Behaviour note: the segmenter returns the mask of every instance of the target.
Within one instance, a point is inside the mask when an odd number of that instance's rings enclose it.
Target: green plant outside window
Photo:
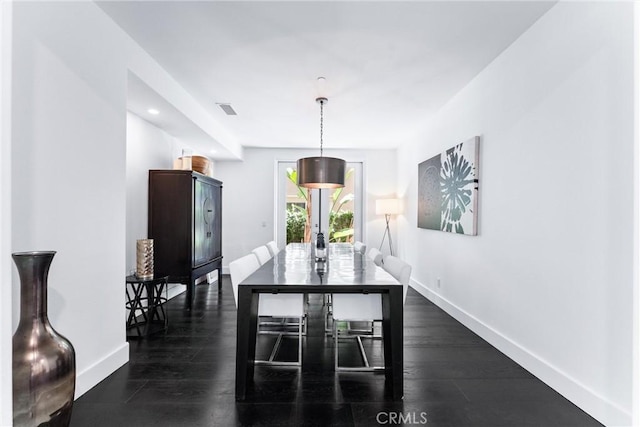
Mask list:
[[[287,243],[296,242],[311,242],[310,224],[311,212],[311,202],[308,189],[297,186],[297,171],[291,168],[287,168],[287,177],[292,184],[297,188],[299,199],[304,201],[304,206],[300,203],[287,203],[286,221]],[[354,200],[354,194],[350,193],[343,195],[344,188],[339,188],[332,191],[330,195],[330,201],[331,205],[329,215],[329,242],[353,242],[354,226],[353,221],[354,215],[352,210],[346,208],[347,205]],[[354,172],[354,168],[349,168],[345,175],[345,183],[349,180]]]

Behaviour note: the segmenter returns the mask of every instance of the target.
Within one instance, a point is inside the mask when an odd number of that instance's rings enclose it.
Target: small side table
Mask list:
[[[126,307],[129,310],[126,327],[127,331],[127,337],[139,337],[146,336],[150,333],[166,330],[168,326],[168,317],[163,305],[168,301],[167,294],[168,276],[145,279],[138,278],[134,275],[130,275],[126,277],[126,283],[125,287],[127,300]],[[163,327],[151,330],[151,325],[160,325]]]

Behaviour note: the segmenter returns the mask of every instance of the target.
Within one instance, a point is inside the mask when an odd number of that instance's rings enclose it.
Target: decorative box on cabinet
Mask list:
[[[218,270],[218,288],[220,289],[222,280],[221,219],[222,182],[196,172],[181,170],[149,170],[148,237],[154,240],[154,268],[156,276],[169,276],[169,283],[182,283],[187,285],[187,306],[190,308],[193,301],[195,280],[214,270]]]

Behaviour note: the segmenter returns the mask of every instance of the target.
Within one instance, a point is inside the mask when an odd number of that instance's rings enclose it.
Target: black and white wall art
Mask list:
[[[477,219],[479,144],[480,137],[476,136],[449,149],[423,162],[418,165],[418,227],[455,233],[471,235],[477,235]]]

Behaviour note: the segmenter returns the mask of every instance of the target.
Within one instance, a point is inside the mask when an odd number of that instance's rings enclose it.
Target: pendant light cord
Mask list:
[[[320,157],[324,156],[323,155],[323,109],[324,101],[320,99],[320,153]],[[319,221],[318,230],[318,234],[321,234],[321,216],[322,212],[321,207],[322,190],[318,188],[319,204],[319,210],[318,217]]]
[[[320,113],[321,111],[320,120],[320,157],[324,156],[323,155],[323,110],[324,100],[320,100]]]

